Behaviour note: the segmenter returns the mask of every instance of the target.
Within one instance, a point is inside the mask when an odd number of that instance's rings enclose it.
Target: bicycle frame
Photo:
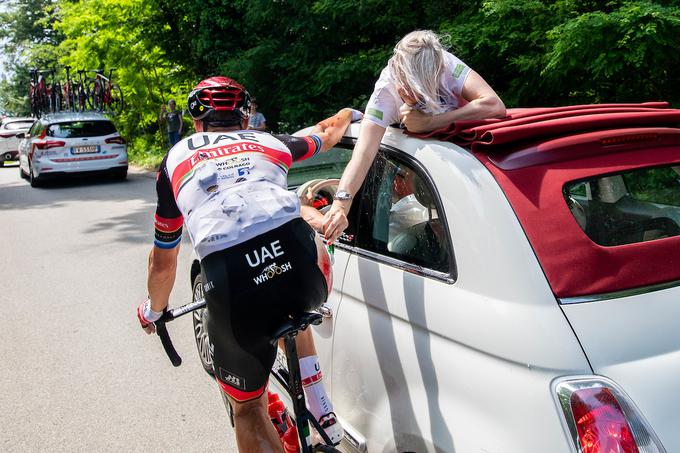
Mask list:
[[[295,423],[297,427],[301,453],[310,453],[314,451],[339,452],[334,447],[329,437],[316,419],[307,408],[299,366],[299,361],[297,353],[296,338],[298,330],[291,322],[287,322],[270,341],[275,345],[281,337],[284,342],[288,371],[285,377],[281,371],[271,373],[281,386],[289,395],[291,399],[295,416]],[[182,360],[173,345],[165,324],[183,315],[207,306],[205,299],[200,299],[188,304],[172,309],[166,310],[160,320],[155,323],[157,333],[172,364],[176,367],[182,364]],[[310,423],[321,437],[324,444],[312,446]],[[321,322],[321,314],[317,316],[312,316],[302,329],[306,328],[311,324],[317,324]]]

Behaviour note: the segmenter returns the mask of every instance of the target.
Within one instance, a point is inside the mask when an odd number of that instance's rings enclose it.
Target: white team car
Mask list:
[[[510,119],[452,132],[453,142],[411,137],[398,128],[388,128],[378,155],[350,211],[350,226],[334,248],[334,290],[324,308],[324,323],[313,328],[326,384],[347,435],[341,446],[345,451],[382,452],[541,453],[680,452],[680,253],[680,111],[653,105],[602,106],[516,111]],[[352,124],[339,145],[327,153],[293,166],[290,177],[292,187],[313,179],[338,178],[350,156],[361,125]],[[197,340],[204,365],[209,370],[209,345],[197,314]],[[317,206],[330,203],[336,182],[331,181],[319,190]],[[200,274],[197,261],[193,262],[191,282]]]
[[[19,145],[20,176],[29,180],[33,187],[39,186],[46,178],[95,172],[104,172],[112,174],[116,179],[125,179],[128,171],[128,158],[126,142],[120,135],[112,121],[102,114],[95,112],[52,113],[36,120],[28,132],[19,136],[22,140]]]

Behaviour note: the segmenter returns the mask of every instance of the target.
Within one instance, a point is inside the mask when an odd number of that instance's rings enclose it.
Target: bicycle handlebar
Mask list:
[[[156,331],[160,339],[164,349],[173,366],[177,367],[181,365],[182,361],[171,340],[165,324],[181,316],[198,309],[205,307],[206,304],[205,299],[200,299],[195,301],[173,309],[166,310],[158,321],[155,322],[156,327]]]

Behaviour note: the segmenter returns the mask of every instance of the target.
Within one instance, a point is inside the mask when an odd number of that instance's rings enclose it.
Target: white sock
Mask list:
[[[317,420],[322,416],[327,414],[333,411],[333,407],[330,399],[326,392],[322,379],[321,368],[318,361],[318,357],[315,355],[306,357],[300,358],[300,369],[304,391],[308,408],[312,414]]]

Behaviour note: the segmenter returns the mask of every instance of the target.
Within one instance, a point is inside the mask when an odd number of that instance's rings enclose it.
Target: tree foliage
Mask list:
[[[364,107],[378,74],[399,38],[413,29],[432,29],[449,36],[453,52],[467,62],[496,89],[509,106],[558,105],[574,103],[667,100],[680,105],[680,7],[677,0],[613,0],[606,2],[591,0],[420,0],[314,0],[14,0],[0,17],[0,38],[5,38],[4,51],[13,55],[11,77],[0,83],[0,103],[16,111],[27,90],[27,67],[71,64],[75,68],[117,67],[114,77],[125,93],[126,112],[116,120],[137,154],[164,147],[158,123],[158,106],[172,96],[182,109],[188,92],[199,79],[220,73],[242,82],[256,96],[270,126],[279,131],[290,131],[313,122],[344,106]]]

